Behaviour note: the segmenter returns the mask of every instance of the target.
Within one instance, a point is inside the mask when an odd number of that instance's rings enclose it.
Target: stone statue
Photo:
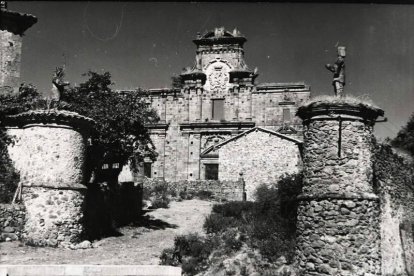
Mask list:
[[[326,64],[325,67],[329,70],[334,73],[333,80],[333,84],[336,97],[337,96],[342,98],[345,84],[345,66],[344,59],[346,55],[345,48],[346,47],[340,46],[338,48],[338,56],[337,61],[333,64]]]
[[[68,86],[70,83],[63,80],[65,74],[64,73],[64,68],[62,67],[57,67],[54,74],[52,81],[53,84],[52,88],[51,101],[59,101],[61,93],[63,93],[65,86]]]
[[[7,1],[0,1],[0,9],[3,10],[7,10]]]

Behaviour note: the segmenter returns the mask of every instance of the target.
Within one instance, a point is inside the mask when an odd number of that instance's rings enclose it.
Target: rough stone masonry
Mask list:
[[[361,103],[354,103],[345,99],[338,101],[326,101],[312,102],[298,109],[298,114],[304,121],[303,163],[304,167],[304,185],[302,193],[299,197],[299,205],[297,221],[297,244],[295,262],[302,276],[319,275],[381,275],[380,224],[380,209],[378,196],[374,194],[372,162],[373,158],[373,128],[376,118],[384,113],[381,109]]]
[[[80,241],[84,230],[83,217],[83,206],[86,189],[84,181],[84,165],[87,141],[87,132],[93,124],[92,120],[73,112],[48,110],[36,110],[9,117],[8,124],[16,126],[18,130],[14,129],[9,130],[15,135],[15,144],[9,147],[9,154],[20,174],[20,183],[23,187],[22,192],[23,202],[26,209],[26,220],[22,237],[25,242],[33,245],[48,246],[69,246]]]

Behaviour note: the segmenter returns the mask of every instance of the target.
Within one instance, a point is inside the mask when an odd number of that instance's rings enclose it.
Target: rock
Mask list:
[[[58,243],[59,242],[55,239],[49,239],[51,240],[47,240],[49,241],[47,242],[49,246],[53,247],[57,247]]]
[[[356,203],[352,201],[346,201],[343,203],[347,208],[351,209],[355,207],[356,207]]]
[[[76,245],[76,249],[85,249],[92,248],[92,245],[90,241],[86,240]]]
[[[3,231],[3,232],[8,233],[14,233],[15,231],[16,230],[12,227],[8,226],[4,228]]]
[[[307,263],[306,264],[306,269],[309,270],[315,270],[315,267],[314,263],[309,262]]]

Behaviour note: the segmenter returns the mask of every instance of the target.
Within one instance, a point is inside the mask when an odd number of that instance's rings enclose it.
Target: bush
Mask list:
[[[193,275],[205,270],[210,266],[220,266],[219,263],[234,253],[241,251],[245,248],[258,249],[264,260],[270,260],[274,263],[280,256],[285,256],[288,260],[292,260],[294,254],[295,242],[297,202],[296,198],[302,188],[302,175],[287,175],[274,185],[263,185],[258,188],[256,194],[257,202],[230,202],[214,205],[211,213],[206,219],[203,227],[208,234],[207,238],[202,238],[197,235],[180,236],[176,238],[174,250],[166,250],[161,257],[164,264],[181,263],[184,273]]]
[[[170,207],[169,206],[170,200],[168,197],[161,196],[163,197],[154,197],[156,198],[151,201],[151,209],[166,208]]]
[[[224,231],[229,227],[236,227],[240,224],[238,220],[232,217],[226,217],[220,214],[217,214],[213,213],[208,216],[207,216],[205,221],[203,227],[208,234],[213,233],[219,233]]]
[[[157,182],[151,187],[144,187],[143,192],[143,199],[151,202],[151,207],[152,209],[163,208],[167,208],[169,207],[170,199],[172,192],[169,187],[167,182],[163,181],[159,181],[161,182]]]
[[[212,209],[214,213],[220,214],[225,217],[232,217],[240,219],[244,216],[242,215],[245,214],[249,212],[254,208],[255,204],[254,202],[236,201],[232,202],[228,202],[223,204],[218,204],[214,205]]]
[[[196,193],[196,195],[199,199],[204,200],[212,199],[213,197],[213,193],[210,191],[201,190]]]
[[[178,265],[180,262],[184,273],[191,275],[197,274],[204,267],[209,256],[213,248],[211,241],[207,241],[196,233],[181,236],[177,236],[174,241],[174,248],[164,249],[161,255],[161,265]]]

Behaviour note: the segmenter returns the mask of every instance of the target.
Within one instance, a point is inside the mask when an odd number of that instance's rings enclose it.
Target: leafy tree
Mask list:
[[[93,138],[93,146],[89,148],[89,172],[93,171],[100,167],[106,159],[114,159],[122,165],[126,163],[129,159],[134,165],[145,157],[155,159],[156,155],[150,136],[144,125],[158,121],[158,117],[155,111],[149,108],[144,99],[145,93],[142,91],[119,93],[111,89],[112,82],[110,73],[106,72],[101,74],[90,71],[85,74],[89,79],[77,86],[64,91],[60,97],[61,101],[55,104],[56,109],[72,111],[94,119],[96,123]],[[22,84],[17,95],[8,94],[0,96],[0,153],[7,149],[7,144],[11,142],[5,131],[4,120],[5,116],[36,109],[47,109],[47,99],[38,93],[34,86]]]
[[[16,95],[8,93],[6,94],[0,94],[0,202],[8,203],[11,202],[20,178],[18,173],[14,168],[6,147],[14,141],[7,135],[5,118],[7,115],[11,115],[37,108],[42,105],[43,101],[40,96],[35,87],[31,84],[27,85],[23,83],[19,89],[19,93]]]
[[[414,114],[412,114],[407,124],[400,130],[395,138],[391,141],[391,145],[405,150],[409,152],[410,154],[414,156]]]
[[[96,121],[96,132],[94,138],[94,146],[91,153],[93,161],[92,169],[100,167],[106,158],[115,159],[123,165],[129,160],[134,164],[143,160],[144,156],[148,156],[153,160],[156,156],[153,145],[148,132],[144,125],[158,121],[158,117],[155,111],[149,108],[144,99],[144,91],[128,92],[116,92],[111,89],[112,82],[110,73],[108,72],[101,74],[91,71],[83,75],[90,77],[87,81],[74,88],[66,90],[61,96],[61,101],[58,108],[76,112],[80,114],[91,118]]]

